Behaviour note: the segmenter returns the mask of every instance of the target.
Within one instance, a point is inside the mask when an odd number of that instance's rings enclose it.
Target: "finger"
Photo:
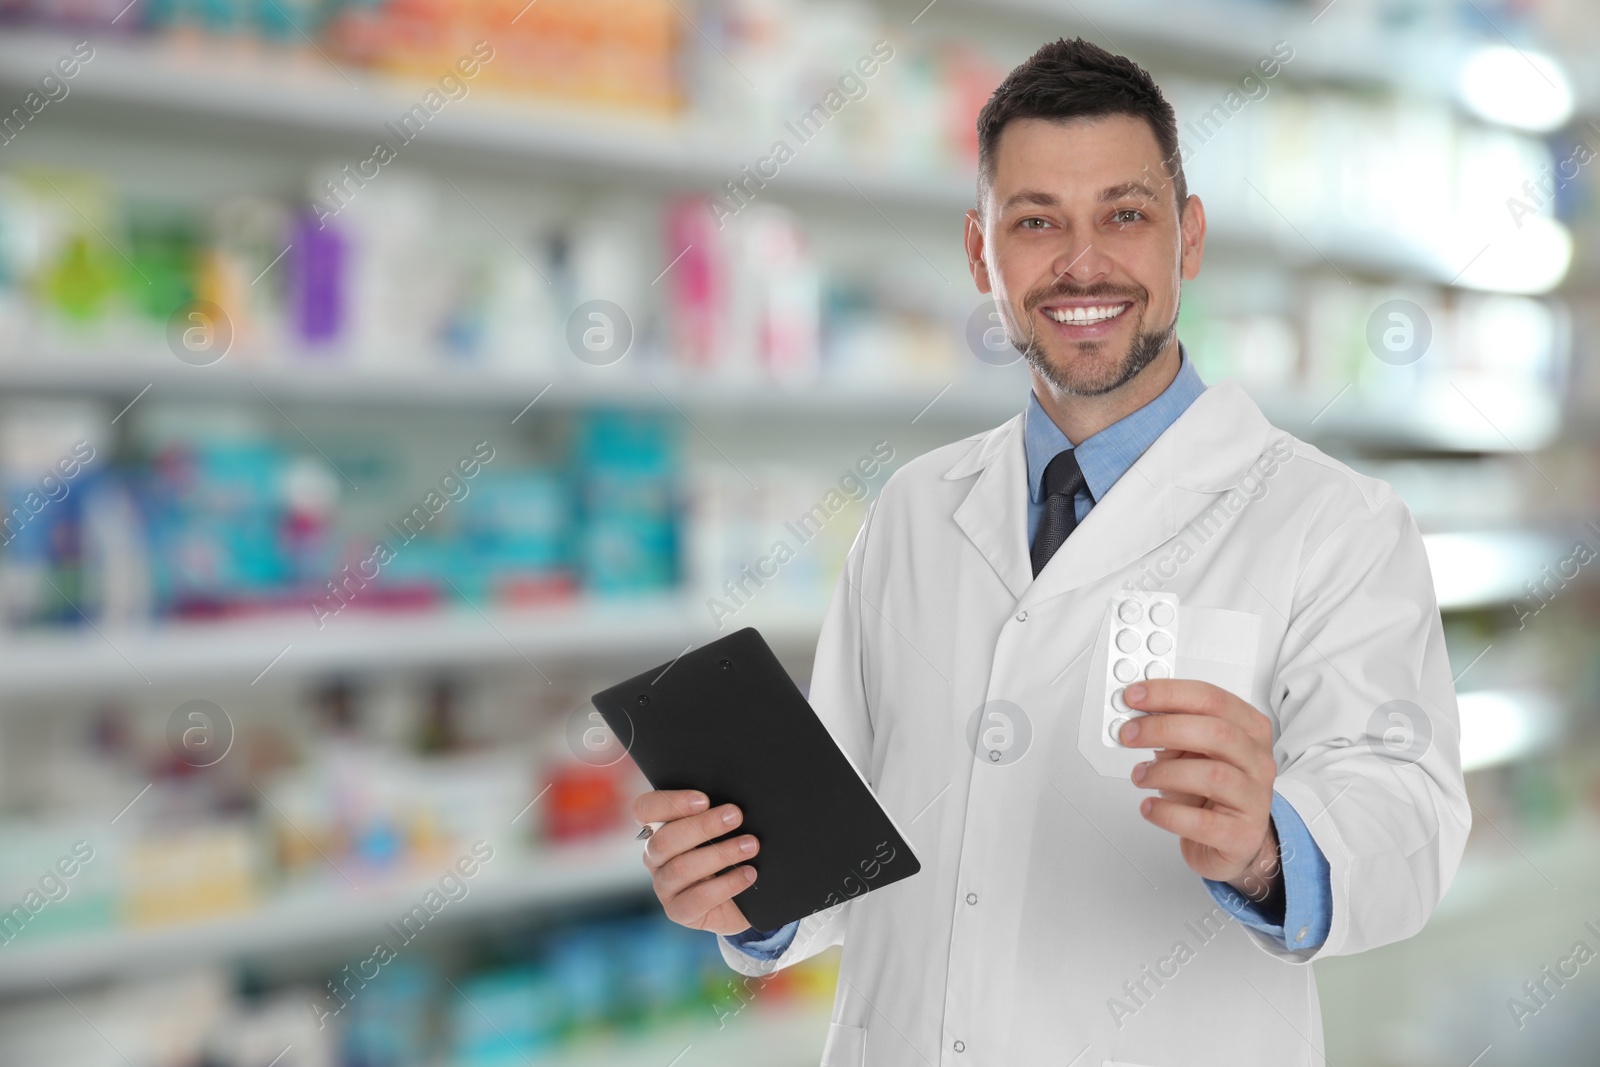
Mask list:
[[[654,870],[679,855],[721,836],[740,824],[743,814],[735,804],[725,804],[700,814],[669,821],[646,840],[643,856],[646,867]]]
[[[1237,725],[1224,719],[1200,714],[1173,712],[1132,717],[1121,729],[1120,737],[1128,747],[1145,747],[1183,750],[1226,762],[1253,776],[1262,776],[1271,762],[1270,750],[1262,746]]]
[[[1230,863],[1240,863],[1254,857],[1260,846],[1260,833],[1252,834],[1247,820],[1236,814],[1220,812],[1214,809],[1191,807],[1148,796],[1141,804],[1141,812],[1146,820],[1183,838],[1212,848]]]
[[[710,805],[705,793],[695,790],[655,790],[643,793],[635,798],[632,808],[635,820],[642,824],[653,822],[666,822],[705,811]]]
[[[669,919],[682,925],[699,928],[711,912],[751,885],[755,879],[755,869],[748,865],[743,865],[716,877],[699,882],[663,902],[663,909]]]
[[[1248,813],[1258,801],[1259,794],[1255,782],[1236,767],[1218,760],[1204,759],[1179,759],[1150,764],[1143,775],[1135,784],[1140,788],[1160,791],[1171,790],[1186,796],[1195,796],[1210,800],[1213,804],[1235,812]],[[1163,798],[1179,800],[1179,797],[1168,797],[1162,792]]]
[[[1141,711],[1183,712],[1211,716],[1231,722],[1247,733],[1271,745],[1271,720],[1263,713],[1232,693],[1213,684],[1191,679],[1149,679],[1128,687],[1123,694],[1124,701],[1131,707]],[[1145,691],[1142,697],[1136,694],[1141,688]]]
[[[1143,764],[1146,770],[1155,763],[1186,758],[1206,758],[1197,754],[1186,753],[1181,750],[1169,749],[1158,749],[1151,754],[1152,758]],[[1201,806],[1207,802],[1204,796],[1180,792],[1168,789],[1160,789],[1156,791],[1162,798],[1192,806]],[[1134,778],[1130,771],[1130,780],[1137,786],[1143,787],[1141,781]]]
[[[753,835],[742,834],[731,838],[689,850],[674,857],[655,869],[652,879],[659,897],[665,898],[676,895],[693,884],[712,876],[734,864],[750,859],[759,851],[759,843]]]

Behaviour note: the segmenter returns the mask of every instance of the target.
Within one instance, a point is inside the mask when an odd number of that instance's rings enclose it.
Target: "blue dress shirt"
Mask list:
[[[1308,950],[1324,942],[1331,926],[1331,886],[1328,862],[1295,809],[1275,790],[1270,813],[1279,841],[1283,881],[1282,914],[1268,914],[1262,902],[1253,902],[1224,882],[1201,878],[1214,900],[1242,923],[1269,934],[1289,949]],[[1075,451],[1086,484],[1074,500],[1078,522],[1206,387],[1180,343],[1180,369],[1168,387],[1149,403],[1079,443]],[[1043,477],[1046,466],[1061,450],[1074,447],[1031,392],[1023,428],[1029,480],[1028,541],[1031,546],[1043,508]],[[728,937],[728,941],[750,956],[767,961],[776,958],[789,946],[799,925],[798,920],[771,932],[753,929]]]

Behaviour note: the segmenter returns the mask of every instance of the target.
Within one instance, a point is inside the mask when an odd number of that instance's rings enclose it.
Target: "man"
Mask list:
[[[1413,517],[1392,490],[1269,424],[1238,385],[1201,383],[1175,333],[1181,282],[1199,274],[1206,230],[1202,202],[1185,189],[1173,112],[1145,70],[1079,39],[1046,45],[1007,77],[979,115],[978,208],[967,213],[965,245],[977,289],[991,295],[1032,376],[1028,408],[1006,424],[915,458],[886,481],[851,549],[820,634],[809,700],[916,849],[922,872],[774,931],[752,930],[732,898],[750,885],[759,841],[729,833],[739,818],[693,791],[644,793],[634,805],[637,819],[662,822],[643,857],[669,918],[717,934],[730,967],[760,976],[842,942],[841,975],[823,1062],[834,1067],[1045,1064],[1108,1067],[1268,1067],[1321,1063],[1323,1039],[1311,958],[1359,952],[1416,934],[1452,880],[1471,820],[1460,769],[1457,707],[1427,560]],[[1124,627],[1111,613],[1127,590],[1175,594],[1179,605],[1175,676],[1107,680]],[[1125,679],[1124,712],[1106,705]]]

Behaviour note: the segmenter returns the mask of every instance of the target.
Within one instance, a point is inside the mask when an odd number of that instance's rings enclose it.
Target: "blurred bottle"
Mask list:
[[[676,587],[680,578],[679,531],[682,503],[678,481],[679,461],[677,437],[665,417],[652,413],[601,411],[583,414],[578,422],[573,472],[579,486],[580,518],[578,557],[585,590],[600,595],[628,595],[665,592]]]
[[[728,265],[723,241],[710,208],[704,197],[686,196],[669,201],[664,213],[665,246],[668,254],[679,257],[661,281],[665,287],[669,345],[673,356],[680,366],[700,373],[717,369],[724,352],[723,321],[727,305]]]
[[[345,332],[348,313],[347,239],[337,226],[330,222],[325,228],[311,211],[302,211],[294,221],[287,273],[289,279],[288,306],[292,319],[291,338],[300,344],[312,348],[325,348],[339,341]]]

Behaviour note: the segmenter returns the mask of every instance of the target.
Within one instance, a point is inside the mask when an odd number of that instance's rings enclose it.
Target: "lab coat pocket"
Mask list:
[[[1179,603],[1175,677],[1210,682],[1251,703],[1262,617],[1252,612]],[[1104,712],[1107,647],[1112,624],[1112,604],[1108,599],[1093,649],[1082,700],[1078,746],[1081,755],[1103,776],[1128,778],[1135,764],[1151,758],[1151,749],[1108,744],[1101,737],[1106,728]]]
[[[832,1022],[829,1028],[821,1060],[820,1067],[864,1067],[866,1032],[864,1028]]]

